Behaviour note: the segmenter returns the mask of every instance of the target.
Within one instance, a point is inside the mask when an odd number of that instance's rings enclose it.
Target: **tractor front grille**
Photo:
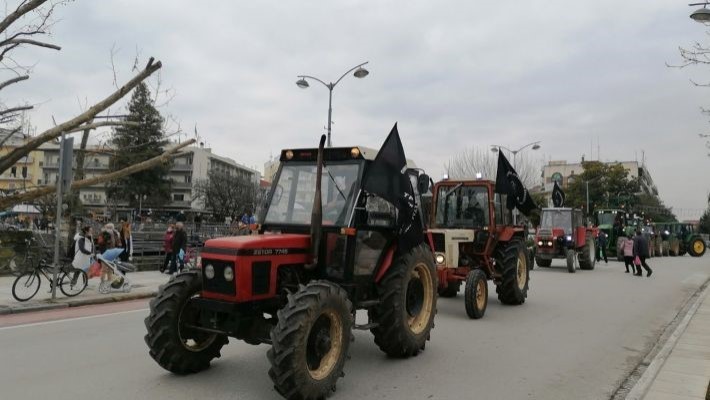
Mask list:
[[[445,234],[443,233],[432,233],[432,237],[434,249],[435,252],[445,252]]]
[[[238,279],[235,266],[233,262],[218,260],[202,259],[202,274],[203,290],[216,293],[231,295],[236,295],[236,279]],[[230,282],[226,281],[224,277],[224,269],[229,266],[234,270],[234,279]],[[208,280],[204,273],[206,265],[212,265],[215,272],[214,278]]]

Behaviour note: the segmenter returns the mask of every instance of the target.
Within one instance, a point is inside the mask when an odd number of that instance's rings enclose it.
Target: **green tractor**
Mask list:
[[[618,209],[597,209],[595,212],[595,221],[599,230],[607,235],[607,240],[606,255],[612,255],[616,254],[618,261],[623,261],[623,250],[619,243],[626,235],[630,233],[628,226],[628,219],[629,215],[624,210]]]
[[[694,257],[699,257],[704,255],[707,245],[705,241],[696,230],[693,224],[675,222],[660,224],[661,250],[663,255],[682,256],[687,253]]]

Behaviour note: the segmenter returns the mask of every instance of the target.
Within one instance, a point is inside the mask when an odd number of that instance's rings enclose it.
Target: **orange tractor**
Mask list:
[[[598,229],[585,227],[581,210],[569,208],[542,208],[541,221],[535,239],[536,244],[535,259],[536,264],[542,267],[550,267],[553,258],[565,259],[568,272],[575,273],[578,264],[582,270],[594,270],[596,259],[595,255],[596,250],[594,237],[598,235]]]
[[[456,297],[461,285],[465,284],[464,296],[465,308],[469,317],[476,319],[484,316],[488,300],[488,280],[494,281],[499,301],[505,304],[516,305],[524,303],[528,292],[528,251],[525,244],[525,230],[523,226],[512,226],[512,213],[506,207],[507,195],[495,193],[495,183],[487,180],[445,180],[436,184],[433,191],[432,212],[428,233],[433,247],[439,281],[439,296],[444,297]]]

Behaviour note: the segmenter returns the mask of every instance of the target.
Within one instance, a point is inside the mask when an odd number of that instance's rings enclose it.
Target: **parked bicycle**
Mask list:
[[[50,283],[50,293],[52,288],[53,266],[44,260],[40,260],[33,269],[22,274],[16,278],[13,284],[12,291],[13,297],[18,301],[22,302],[27,301],[34,297],[39,291],[41,284],[41,275]],[[68,297],[72,297],[81,293],[86,289],[88,282],[88,278],[86,272],[82,270],[74,268],[71,264],[65,264],[60,267],[58,283],[59,288],[64,295]]]

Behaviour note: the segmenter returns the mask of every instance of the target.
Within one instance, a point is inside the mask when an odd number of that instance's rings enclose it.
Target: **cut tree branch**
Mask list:
[[[1,90],[8,86],[21,81],[29,79],[29,75],[25,75],[10,79],[4,82],[0,83],[0,90]]]
[[[103,122],[98,122],[82,125],[70,130],[66,131],[66,133],[70,133],[82,131],[95,129],[100,127],[109,126],[140,126],[140,123],[131,121],[101,121]]]
[[[160,155],[118,171],[78,181],[72,183],[71,190],[76,190],[81,188],[98,184],[114,180],[141,171],[148,169],[170,160],[172,156],[179,150],[191,144],[195,143],[195,139],[192,139],[179,144],[167,150]],[[14,194],[0,199],[0,209],[4,209],[8,207],[37,199],[51,194],[56,192],[56,186],[49,186],[22,193]]]
[[[32,0],[28,2],[23,4],[22,4],[13,12],[7,15],[0,23],[0,33],[5,32],[13,23],[24,15],[46,3],[47,0]]]
[[[26,44],[58,50],[61,50],[61,47],[53,44],[30,39],[24,39],[18,38],[16,39],[11,39],[0,42],[0,46],[17,45],[22,44]]]
[[[85,112],[69,120],[43,132],[39,135],[33,138],[24,146],[14,149],[8,154],[0,158],[0,173],[4,172],[24,156],[36,149],[42,144],[58,137],[64,132],[67,132],[94,118],[97,114],[105,110],[127,94],[140,83],[156,71],[160,69],[162,65],[160,61],[155,62],[151,56],[145,68],[132,79],[123,86],[107,97],[103,100],[95,104]]]
[[[25,106],[21,106],[9,108],[4,110],[0,110],[0,116],[21,111],[24,111],[32,109],[35,106],[31,105],[27,105]]]

